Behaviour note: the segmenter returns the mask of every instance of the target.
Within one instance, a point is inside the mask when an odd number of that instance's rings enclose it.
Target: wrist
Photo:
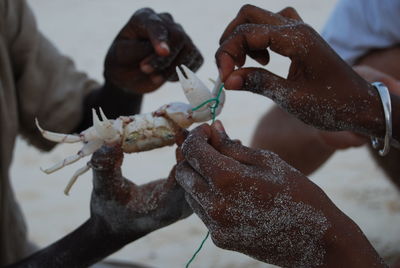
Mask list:
[[[357,128],[356,131],[362,134],[374,137],[383,138],[385,135],[386,126],[385,128],[385,116],[381,98],[376,88],[372,85],[368,83],[365,83],[365,87],[362,91],[366,94],[363,94],[357,104],[360,108],[359,113],[355,115]]]
[[[341,212],[338,212],[342,214],[336,221],[333,221],[332,228],[327,233],[325,242],[326,250],[326,255],[323,267],[355,267],[353,268],[362,267],[387,267],[384,262],[369,242],[358,226],[349,218]]]

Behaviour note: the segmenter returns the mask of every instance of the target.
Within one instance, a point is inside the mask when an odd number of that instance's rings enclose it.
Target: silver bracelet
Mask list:
[[[390,142],[392,138],[392,111],[390,94],[388,89],[383,83],[379,82],[373,82],[372,85],[378,92],[383,106],[385,120],[386,130],[384,140],[384,144],[383,148],[379,150],[379,155],[383,156],[387,155],[390,149]],[[379,141],[376,137],[372,137],[371,139],[372,145],[374,149],[378,149],[380,145]]]

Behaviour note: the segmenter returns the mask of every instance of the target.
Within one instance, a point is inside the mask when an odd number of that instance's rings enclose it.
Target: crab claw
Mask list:
[[[178,66],[176,69],[180,83],[183,89],[184,93],[190,104],[194,108],[198,106],[207,100],[213,97],[211,92],[197,76],[188,68],[184,65],[181,65],[180,68]],[[184,72],[182,74],[181,68]],[[204,110],[208,108],[204,107]],[[199,110],[203,110],[201,107]]]
[[[220,94],[220,89],[222,85],[220,78],[216,79],[218,80],[214,82],[214,88],[212,92],[207,88],[204,84],[190,69],[183,65],[181,65],[180,70],[177,66],[176,70],[178,75],[179,80],[184,91],[185,95],[193,109],[192,118],[194,122],[203,122],[212,119],[213,115],[211,111],[211,107],[216,103],[213,101],[206,103],[210,99],[218,97],[219,102],[217,107],[215,110],[215,115],[217,115],[221,112],[223,105],[225,101],[225,93],[222,91]],[[203,106],[199,106],[203,104]],[[183,71],[182,73],[181,68]]]
[[[107,118],[101,108],[99,108],[102,119],[102,121],[101,122],[96,112],[95,109],[92,109],[93,122],[93,126],[96,131],[97,135],[103,140],[107,142],[112,142],[119,138],[120,135],[116,129],[114,129],[113,124]]]

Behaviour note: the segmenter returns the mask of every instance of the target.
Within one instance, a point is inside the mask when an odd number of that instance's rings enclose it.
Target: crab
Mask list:
[[[190,69],[183,65],[176,68],[176,70],[179,80],[189,104],[185,103],[175,102],[164,105],[154,112],[129,116],[121,116],[114,120],[108,119],[100,107],[100,119],[93,108],[93,126],[85,130],[78,134],[65,134],[48,131],[41,128],[37,119],[35,119],[36,125],[44,138],[57,143],[71,143],[84,142],[83,146],[77,153],[66,158],[62,161],[47,169],[42,169],[46,174],[50,174],[66,166],[76,162],[84,157],[92,154],[104,145],[113,146],[120,146],[125,153],[129,153],[146,151],[165,146],[174,144],[178,133],[196,123],[204,122],[213,118],[221,112],[225,101],[225,94],[222,88],[223,86],[219,77],[214,83],[214,88],[210,91],[207,87]],[[76,171],[63,192],[68,195],[71,188],[78,178],[81,175],[90,169],[89,163]],[[214,105],[216,101],[219,105]]]

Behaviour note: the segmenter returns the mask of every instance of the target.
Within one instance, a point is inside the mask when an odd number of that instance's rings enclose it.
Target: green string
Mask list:
[[[215,122],[216,114],[216,110],[218,107],[220,103],[220,96],[224,87],[224,83],[223,85],[222,83],[218,93],[216,97],[205,101],[196,107],[191,110],[194,111],[195,111],[201,108],[209,103],[214,102],[214,103],[210,108],[212,116],[212,120],[213,124]],[[206,236],[201,243],[199,247],[185,266],[185,268],[188,268],[193,261],[201,250],[204,244],[208,238],[210,234],[211,233],[207,232]]]
[[[203,246],[210,234],[210,232],[208,231],[206,236],[201,243],[199,247],[193,255],[192,257],[188,262],[185,267],[186,268],[190,267],[189,266],[193,261],[202,248]]]
[[[210,107],[210,108],[212,116],[212,122],[214,123],[216,116],[216,110],[218,107],[220,103],[220,101],[219,99],[223,89],[224,85],[225,84],[221,84],[221,86],[218,93],[216,97],[205,101],[196,107],[191,110],[194,111],[195,111],[201,108],[207,104],[213,102],[215,103]]]

